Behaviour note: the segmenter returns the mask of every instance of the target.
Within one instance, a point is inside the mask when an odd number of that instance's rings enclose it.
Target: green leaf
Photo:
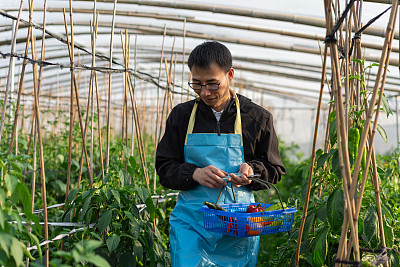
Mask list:
[[[334,173],[338,178],[340,181],[342,178],[340,168],[340,163],[338,151],[337,149],[333,155],[332,160],[332,170]]]
[[[309,213],[306,219],[304,226],[303,234],[302,238],[303,242],[304,240],[308,240],[309,238],[308,236],[314,223],[315,219],[315,213],[313,212],[314,213]]]
[[[389,267],[396,267],[400,266],[400,263],[399,256],[396,252],[392,251],[388,251],[388,259]]]
[[[328,153],[324,153],[326,154],[323,154],[318,158],[317,163],[317,169],[321,168],[329,157],[330,157],[330,154]]]
[[[25,184],[21,183],[18,183],[15,189],[15,194],[13,195],[18,195],[16,201],[17,203],[19,200],[20,199],[22,203],[24,208],[24,212],[27,214],[31,214],[32,212],[32,204],[31,195]]]
[[[8,174],[6,174],[4,178],[5,178],[5,183],[8,189],[11,193],[12,196],[14,193],[14,191],[18,183],[18,178],[16,176]]]
[[[313,252],[313,266],[314,266],[318,267],[323,265],[325,261],[327,254],[328,247],[327,243],[327,239],[328,229],[326,228],[319,233],[315,241]]]
[[[125,215],[127,216],[130,221],[135,221],[135,220],[132,213],[128,211],[124,211]]]
[[[128,160],[130,156],[131,150],[130,148],[124,145],[122,147],[122,158],[124,162]]]
[[[22,173],[22,170],[19,164],[17,163],[19,162],[11,162],[11,165],[14,171],[16,171],[18,173]]]
[[[146,188],[141,186],[135,185],[137,192],[138,195],[142,202],[145,203],[150,194],[149,195],[149,190]]]
[[[98,224],[98,228],[100,232],[102,232],[108,227],[111,222],[112,216],[112,211],[111,209],[104,212],[99,219]]]
[[[137,240],[135,240],[133,249],[134,255],[137,259],[138,261],[142,261],[143,259],[143,247],[141,243]]]
[[[394,243],[394,232],[392,227],[385,221],[383,222],[384,226],[384,230],[385,238],[386,247],[393,247]]]
[[[149,211],[151,219],[154,219],[155,217],[155,209],[154,205],[153,200],[150,195],[146,200],[146,203],[145,201],[147,208],[148,212]]]
[[[141,230],[139,223],[135,220],[130,222],[130,230],[131,234],[135,237],[136,240],[138,238]]]
[[[386,94],[383,94],[382,101],[382,107],[386,114],[386,115],[388,119],[389,115],[392,115],[393,114],[390,108],[388,100],[385,95]]]
[[[112,176],[112,173],[107,173],[105,176],[104,180],[104,184],[107,184],[109,180]]]
[[[378,124],[377,127],[377,129],[379,133],[385,142],[387,143],[387,135],[385,131],[382,126]]]
[[[107,246],[110,253],[112,253],[118,246],[120,242],[120,236],[116,234],[112,234],[114,235],[109,236],[106,241]]]
[[[329,135],[331,146],[334,146],[332,145],[336,144],[337,136],[337,131],[336,118],[331,124],[330,122],[329,129]]]
[[[140,219],[140,217],[139,210],[135,204],[133,204],[131,208],[131,210],[132,214],[136,216],[136,218]]]
[[[68,203],[70,204],[75,198],[79,190],[80,189],[73,189],[69,192],[68,199]]]
[[[379,242],[379,232],[378,219],[377,212],[375,207],[371,205],[369,207],[365,216],[364,223],[364,232],[370,247],[370,248],[374,249],[378,246]]]
[[[4,232],[0,232],[0,244],[1,250],[5,252],[7,257],[10,257],[10,244],[12,244],[12,236]]]
[[[132,252],[128,251],[126,252],[120,256],[119,260],[120,266],[127,266],[127,267],[131,266],[135,266],[136,261],[134,256],[133,256]]]
[[[122,168],[119,172],[119,177],[121,184],[122,188],[123,187],[130,184],[131,180],[131,177],[129,173],[123,169]]]
[[[328,221],[332,228],[333,233],[340,235],[341,230],[343,222],[344,212],[344,198],[343,191],[341,187],[337,187],[330,195],[328,198],[327,205],[327,215]]]
[[[80,213],[81,219],[84,218],[85,215],[88,209],[91,202],[91,200],[92,196],[88,196],[90,197],[87,197],[84,203],[81,214]]]
[[[103,258],[101,256],[97,255],[90,253],[92,254],[86,254],[85,256],[85,260],[99,267],[111,267],[109,263]]]
[[[317,218],[321,220],[323,223],[326,220],[327,216],[327,209],[326,205],[322,205],[317,209],[316,214]]]
[[[23,257],[24,253],[22,243],[19,242],[16,238],[12,237],[12,241],[11,250],[10,250],[16,264],[16,266],[20,266],[23,265]]]
[[[1,229],[4,229],[5,225],[6,219],[3,213],[2,209],[0,209],[0,225]],[[7,223],[8,225],[8,220]]]
[[[120,199],[120,195],[118,191],[114,190],[111,190],[112,193],[115,199],[118,203],[119,205],[121,203]]]

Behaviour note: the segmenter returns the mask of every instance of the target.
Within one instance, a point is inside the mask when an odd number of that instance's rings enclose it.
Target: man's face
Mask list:
[[[220,111],[224,109],[226,105],[230,98],[229,84],[232,79],[235,71],[231,68],[227,73],[216,64],[211,64],[209,68],[198,68],[195,66],[193,66],[191,71],[192,77],[192,83],[196,83],[204,85],[209,84],[219,84],[219,88],[215,90],[209,90],[204,86],[199,90],[194,90],[205,103],[216,111]]]

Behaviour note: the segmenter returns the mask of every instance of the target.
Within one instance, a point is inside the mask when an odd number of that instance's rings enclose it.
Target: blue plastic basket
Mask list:
[[[250,205],[260,205],[267,208],[273,204],[255,203],[234,203],[232,204],[220,204],[221,207],[228,211],[224,211],[211,209],[206,206],[202,206],[199,210],[203,213],[204,228],[208,230],[214,232],[237,237],[245,237],[263,235],[290,231],[292,227],[294,214],[297,210],[295,207],[279,210],[251,213],[246,213],[247,207]]]

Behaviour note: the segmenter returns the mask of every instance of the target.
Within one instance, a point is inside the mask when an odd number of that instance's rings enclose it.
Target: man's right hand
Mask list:
[[[198,168],[194,171],[193,175],[193,179],[203,186],[206,186],[213,189],[218,188],[220,188],[227,185],[227,182],[221,179],[228,175],[228,173],[218,169],[215,167],[211,165],[208,166],[203,168]]]

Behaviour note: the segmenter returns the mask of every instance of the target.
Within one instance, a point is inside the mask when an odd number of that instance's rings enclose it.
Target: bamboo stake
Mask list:
[[[112,78],[112,72],[109,73],[108,100],[107,123],[107,133],[106,154],[106,165],[105,170],[107,174],[109,171],[109,165],[110,135],[110,122],[111,102],[111,98]],[[114,0],[112,23],[110,41],[109,63],[110,70],[111,68],[112,70],[113,47],[113,42],[114,32],[115,22],[116,8],[117,0]]]
[[[122,118],[122,122],[121,127],[122,127],[121,131],[122,135],[122,144],[124,143],[125,125],[126,110],[127,98],[127,74],[127,58],[126,60],[127,54],[127,30],[125,30],[125,43],[123,46],[123,52],[125,61],[124,62],[125,71],[124,74],[124,96],[123,101]],[[123,44],[123,33],[124,32],[120,31],[121,40],[121,44]],[[123,150],[121,152],[121,161],[122,163],[122,158]]]
[[[126,135],[125,144],[126,148],[128,145],[128,97],[126,97],[126,101],[125,106],[126,107],[125,114],[125,137]],[[127,60],[126,64],[128,70],[129,69],[130,57],[130,41],[131,37],[128,33],[126,29],[126,39],[127,45],[126,43],[127,55]],[[127,161],[125,164],[125,169],[127,165]],[[129,75],[128,72],[127,75]]]
[[[161,134],[161,129],[159,134],[158,132],[158,128],[157,126],[159,122],[159,110],[160,104],[159,106],[160,90],[160,83],[162,66],[164,54],[164,50],[165,38],[167,31],[166,23],[164,26],[164,31],[162,45],[159,70],[158,80],[157,85],[158,83],[157,90],[157,98],[156,102],[157,106],[157,111],[156,116],[154,142],[156,148],[158,144],[159,143]],[[154,168],[153,183],[153,191],[157,190],[156,189],[156,181],[155,183],[157,176],[156,168]],[[156,150],[155,148],[154,155],[154,167],[156,164]]]
[[[21,73],[17,99],[16,108],[14,116],[14,122],[12,131],[12,135],[10,141],[9,149],[8,150],[8,154],[11,154],[15,136],[17,129],[18,113],[19,115],[20,100],[23,89],[25,75],[25,71],[27,63],[27,59],[30,39],[30,35],[32,34],[32,27],[29,27],[28,30],[25,48],[25,54],[24,52],[25,57],[23,61]],[[23,129],[23,125],[21,125],[22,127]],[[1,132],[0,130],[0,134],[1,136]],[[24,0],[20,1],[23,2],[23,1]],[[32,19],[31,17],[30,20]]]
[[[14,60],[14,56],[11,56],[10,59],[6,84],[5,94],[4,96],[0,125],[0,143],[1,141],[2,132],[3,130],[5,117],[8,97],[8,95],[11,79],[11,73]],[[20,19],[23,2],[23,0],[21,0],[20,7],[16,24],[15,25],[13,39],[11,47],[11,54],[14,54],[17,39],[17,35]]]
[[[85,131],[83,130],[83,126],[81,114],[79,98],[79,94],[76,82],[75,75],[76,74],[72,75],[71,76],[71,77],[74,83],[74,89],[77,105],[77,111],[79,120],[82,139],[82,146],[83,152],[85,156],[88,171],[89,181],[92,181],[91,177],[89,161],[87,153],[86,144],[86,128],[85,126]],[[68,50],[70,58],[71,66],[74,61],[74,41],[73,26],[72,11],[72,7],[71,0],[70,1],[70,13],[71,39],[71,43],[69,42],[68,31],[66,26],[66,34],[67,38]],[[82,164],[81,164],[78,182],[78,189],[80,186],[82,171]],[[72,68],[72,72],[74,73],[74,68]],[[87,118],[88,116],[88,110],[87,112]],[[87,122],[86,120],[86,124],[87,126]]]
[[[318,134],[318,130],[320,113],[322,100],[323,90],[325,83],[326,66],[327,50],[327,45],[325,44],[324,52],[323,65],[322,73],[321,77],[320,92],[317,110],[313,141],[312,153],[310,167],[308,179],[307,191],[303,211],[302,221],[300,226],[298,239],[296,251],[295,266],[299,266],[299,259],[301,243],[305,222],[307,215],[309,201],[310,197],[312,181],[314,167],[316,154],[316,146]]]
[[[37,89],[38,83],[35,81],[34,86],[35,110],[35,114],[37,126],[38,139],[39,143],[40,168],[41,181],[42,187],[41,193],[42,197],[44,213],[44,228],[45,233],[44,236],[46,242],[48,239],[48,225],[47,210],[46,187],[45,171],[43,153],[42,137],[41,132],[40,113],[40,109],[38,95],[38,87]],[[46,266],[49,266],[49,246],[47,243],[45,246],[45,258]],[[31,34],[31,42],[33,47],[32,52],[32,58],[36,59],[34,47],[34,38]],[[34,80],[37,81],[37,71],[35,63],[33,66],[33,70],[35,78]]]
[[[72,145],[73,139],[72,135],[73,131],[74,116],[74,112],[73,99],[74,93],[73,86],[74,88],[73,77],[73,70],[71,70],[70,75],[71,75],[70,96],[70,118],[69,127],[68,148],[68,159],[67,174],[66,187],[65,204],[64,208],[67,209],[69,191],[70,183],[71,172],[72,158]],[[64,9],[63,13],[64,17],[66,34],[68,39],[68,30],[65,9]],[[74,66],[73,57],[71,57],[71,51],[70,54],[71,66]],[[69,50],[70,52],[70,47]]]
[[[353,236],[355,258],[357,262],[360,260],[358,239],[357,229],[358,230],[355,226],[355,222],[357,222],[357,218],[354,218],[354,204],[351,200],[348,188],[348,186],[351,182],[351,176],[350,171],[348,150],[347,143],[347,132],[345,126],[344,112],[341,91],[341,84],[338,52],[336,44],[331,42],[330,45],[332,65],[332,72],[333,76],[336,108],[336,116],[338,143],[339,155],[340,163],[340,167],[343,179],[343,185],[345,197],[348,206],[347,213],[350,220],[351,232],[352,238]],[[331,13],[329,8],[330,4],[325,1],[326,13],[326,18],[329,23],[328,25],[332,25],[332,18]]]
[[[102,138],[101,128],[100,117],[101,119],[100,112],[99,95],[98,88],[97,73],[95,73],[96,89],[97,108],[97,114],[98,114],[97,118],[98,126],[99,144],[100,160],[102,175],[102,181],[104,185],[105,172],[104,169],[103,158],[103,154],[102,149],[103,151]]]
[[[23,62],[23,66],[22,68],[20,81],[17,101],[17,105],[15,114],[12,137],[11,136],[10,145],[9,149],[8,154],[11,154],[15,132],[17,127],[16,122],[18,118],[20,99],[21,93],[23,89],[25,69],[27,62],[26,58],[28,55],[29,43],[31,38],[32,32],[32,27],[28,27],[28,31],[27,36],[25,50],[25,58]],[[35,200],[36,184],[36,152],[33,157],[33,172],[31,184],[31,211],[33,214]],[[32,22],[33,4],[33,0],[28,0],[29,10],[29,21]],[[29,266],[29,256],[26,259],[26,265]],[[31,232],[31,228],[29,226],[29,232]],[[28,152],[30,146],[28,143]],[[32,125],[32,132],[33,130],[33,123]],[[27,245],[30,245],[29,241]],[[34,121],[32,118],[32,122]],[[22,0],[21,5],[22,7]],[[36,147],[33,148],[36,149]],[[0,134],[1,136],[1,131]]]
[[[365,120],[364,127],[362,135],[360,139],[360,147],[364,148],[366,141],[367,137],[367,133],[369,129],[372,116],[373,111],[374,113],[374,106],[376,99],[377,93],[383,70],[383,65],[387,57],[389,57],[390,52],[388,52],[389,40],[393,30],[393,23],[395,16],[397,12],[397,5],[394,9],[394,3],[399,1],[395,0],[393,3],[387,28],[387,33],[385,39],[380,61],[379,67],[376,78],[373,92],[369,104],[369,108]],[[357,159],[355,163],[353,174],[353,182],[351,186],[351,195],[354,195],[357,188],[357,178],[359,173],[363,150],[359,149],[357,156]],[[388,68],[385,66],[385,70]]]
[[[185,46],[186,28],[186,18],[184,18],[183,27],[183,35],[182,40],[183,38],[182,58],[182,80],[181,97],[181,102],[183,102],[184,87],[185,69]]]
[[[134,120],[133,104],[132,107],[132,116],[131,121],[132,119],[131,137],[131,156],[133,156],[134,148],[134,128],[134,124],[135,118]],[[134,73],[138,72],[137,71],[137,50],[137,35],[135,35],[135,44],[134,61]],[[136,88],[136,76],[134,76],[133,79],[133,90],[137,89]]]
[[[91,175],[91,179],[90,184],[91,184],[91,188],[92,190],[94,172],[93,174],[93,160],[94,138],[94,130],[93,132],[94,124],[94,88],[95,84],[94,77],[94,71],[91,72],[91,73],[93,77],[91,77],[92,81],[92,83],[90,89],[92,93],[91,100],[91,133],[90,154],[90,169],[89,171]],[[96,0],[94,0],[93,17],[93,21],[91,26],[92,48],[92,54],[91,52],[92,58],[92,67],[96,66],[95,62],[96,40],[97,30],[98,12],[97,14],[96,7]]]

